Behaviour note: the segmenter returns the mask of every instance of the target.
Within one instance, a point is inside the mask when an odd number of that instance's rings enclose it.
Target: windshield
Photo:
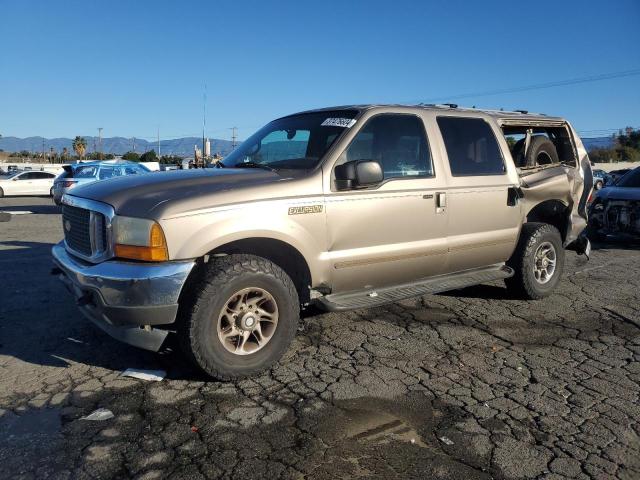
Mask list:
[[[640,188],[640,168],[637,168],[625,174],[622,178],[620,178],[615,186],[621,187],[634,188]]]
[[[249,138],[223,160],[222,164],[226,167],[262,167],[277,170],[281,169],[306,170],[314,168],[340,135],[355,123],[356,110],[342,110],[310,113],[290,116],[271,122]]]

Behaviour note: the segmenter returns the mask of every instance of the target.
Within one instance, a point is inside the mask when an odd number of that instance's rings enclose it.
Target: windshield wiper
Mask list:
[[[252,161],[248,161],[250,162],[240,162],[235,164],[233,168],[259,168],[275,172],[277,170],[265,164],[260,163]]]

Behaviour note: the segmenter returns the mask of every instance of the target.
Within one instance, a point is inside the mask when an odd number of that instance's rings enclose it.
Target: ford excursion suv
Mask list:
[[[283,354],[296,334],[301,309],[311,304],[329,311],[367,308],[404,299],[503,279],[512,295],[535,300],[549,295],[561,280],[566,249],[589,255],[590,246],[582,233],[588,221],[585,206],[593,185],[589,159],[580,139],[566,119],[524,112],[483,111],[448,105],[359,105],[314,110],[279,118],[260,129],[214,168],[115,178],[75,188],[63,196],[64,241],[53,247],[54,271],[73,294],[81,311],[109,335],[133,345],[157,352],[169,334],[176,335],[185,354],[207,374],[223,380],[254,374],[274,364]]]

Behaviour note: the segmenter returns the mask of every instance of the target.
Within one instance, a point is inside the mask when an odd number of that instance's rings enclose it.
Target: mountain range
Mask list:
[[[18,152],[23,151],[36,152],[49,151],[52,147],[56,153],[60,153],[66,147],[70,153],[73,153],[72,143],[74,139],[66,138],[55,138],[49,139],[37,136],[28,138],[6,137],[0,137],[0,150],[7,152]],[[116,155],[121,155],[129,151],[133,151],[135,146],[135,151],[141,153],[154,149],[158,154],[158,146],[157,142],[135,139],[135,145],[131,138],[118,137],[102,138],[102,152],[107,153],[112,153]],[[185,137],[160,141],[160,155],[177,155],[183,157],[194,156],[194,146],[202,147],[202,138],[196,137]],[[232,141],[217,139],[210,139],[211,147],[211,153],[219,153],[224,156],[232,150]],[[99,137],[84,137],[87,144],[87,153],[97,151]]]
[[[52,148],[59,153],[66,147],[72,154],[72,138],[57,138],[49,139],[37,136],[24,138],[10,137],[0,137],[0,150],[7,152],[17,152],[25,150],[31,152],[42,152],[44,145],[44,150],[48,152]],[[160,141],[160,153],[164,155],[169,154],[184,157],[193,156],[195,145],[202,149],[202,138],[196,137],[185,137]],[[120,155],[133,150],[134,146],[132,139],[121,137],[102,138],[102,152],[111,154]],[[612,137],[595,137],[593,138],[582,138],[583,144],[588,151],[597,148],[608,148],[612,146]],[[210,139],[212,153],[218,153],[225,156],[232,150],[232,141],[217,139]],[[154,149],[157,153],[158,147],[157,142],[151,142],[140,139],[135,139],[135,151],[139,153]],[[87,144],[87,153],[95,151],[98,144],[98,137],[85,137]]]

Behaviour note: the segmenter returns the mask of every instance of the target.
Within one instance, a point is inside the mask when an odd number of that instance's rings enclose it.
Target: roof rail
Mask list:
[[[517,109],[514,111],[524,114],[528,114],[529,112],[527,110]]]

